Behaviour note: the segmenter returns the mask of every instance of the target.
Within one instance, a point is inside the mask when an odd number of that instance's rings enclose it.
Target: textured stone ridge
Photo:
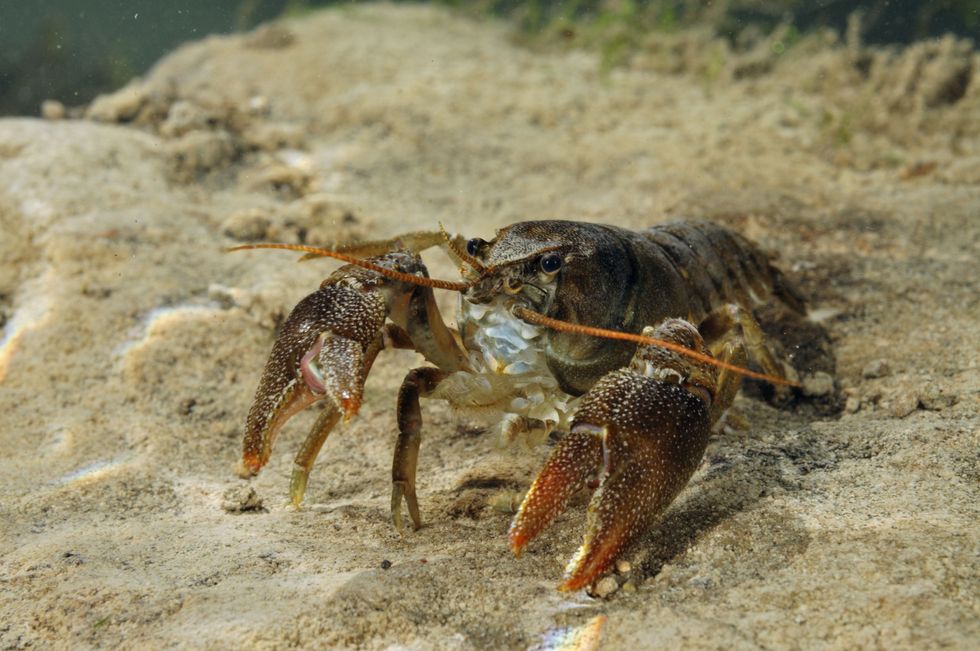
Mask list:
[[[644,59],[608,72],[587,52],[537,53],[518,47],[499,24],[466,21],[434,8],[372,6],[311,14],[264,34],[210,39],[175,50],[145,78],[92,104],[85,119],[0,120],[0,437],[0,647],[287,647],[523,649],[566,629],[602,630],[603,648],[973,648],[980,637],[980,403],[976,282],[980,203],[980,69],[975,52],[945,41],[887,53],[807,39],[748,75],[707,75],[695,64],[666,71]],[[525,218],[578,218],[636,228],[686,215],[717,219],[778,254],[833,337],[845,412],[830,418],[804,405],[779,411],[747,392],[735,404],[751,428],[714,438],[688,488],[629,559],[629,581],[602,601],[554,593],[564,562],[581,542],[585,513],[581,499],[517,560],[507,550],[508,515],[480,506],[504,491],[525,488],[549,449],[502,451],[438,402],[427,402],[418,478],[424,528],[401,539],[387,521],[395,393],[405,373],[422,361],[408,351],[383,352],[368,379],[360,415],[332,435],[320,456],[302,512],[283,508],[293,454],[316,413],[303,414],[286,428],[268,466],[250,485],[263,508],[240,516],[226,511],[241,482],[233,473],[246,413],[278,324],[335,266],[276,252],[222,253],[226,247],[254,238],[323,244],[438,227],[488,239],[496,228]],[[433,277],[451,278],[454,265],[438,253],[425,256]],[[885,359],[888,372],[864,370]]]

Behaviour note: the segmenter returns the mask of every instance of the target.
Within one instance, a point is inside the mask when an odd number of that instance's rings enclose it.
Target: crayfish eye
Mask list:
[[[540,260],[540,267],[543,272],[547,274],[552,274],[557,272],[561,267],[563,262],[560,254],[556,252],[551,252],[542,256]]]
[[[483,239],[479,238],[473,238],[468,241],[466,247],[467,253],[471,256],[475,256],[478,252],[481,247],[486,243]]]

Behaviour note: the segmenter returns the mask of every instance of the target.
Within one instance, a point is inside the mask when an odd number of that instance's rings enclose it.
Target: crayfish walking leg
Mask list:
[[[398,532],[405,532],[401,512],[401,502],[404,497],[415,529],[421,528],[421,520],[415,487],[417,464],[420,445],[422,420],[419,400],[421,396],[428,396],[446,375],[445,371],[432,367],[422,367],[411,370],[404,380],[399,391],[397,403],[397,418],[399,430],[392,466],[392,485],[391,508],[392,521]]]

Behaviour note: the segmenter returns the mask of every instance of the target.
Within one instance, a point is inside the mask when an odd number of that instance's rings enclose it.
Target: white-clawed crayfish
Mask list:
[[[396,398],[398,433],[393,462],[391,512],[395,526],[403,531],[401,508],[403,498],[416,529],[421,524],[415,482],[422,424],[419,398],[444,399],[465,413],[494,414],[505,436],[557,431],[563,434],[523,500],[509,531],[510,546],[517,554],[563,510],[575,492],[594,486],[583,544],[568,565],[561,590],[576,590],[596,582],[669,505],[698,467],[712,428],[731,404],[744,374],[791,386],[793,371],[772,356],[750,310],[765,301],[776,301],[803,315],[803,300],[757,247],[731,231],[706,221],[680,221],[636,232],[613,226],[562,221],[516,223],[499,231],[493,240],[451,238],[443,232],[421,233],[329,251],[300,245],[248,245],[236,248],[281,248],[348,261],[292,310],[276,340],[247,419],[241,473],[253,477],[267,462],[278,431],[291,416],[322,398],[328,402],[296,457],[290,490],[292,503],[300,505],[313,462],[334,424],[357,414],[367,373],[384,346],[414,348],[432,364],[409,371]],[[441,243],[462,267],[462,282],[430,279],[418,251]],[[433,287],[461,292],[457,331],[446,326],[435,304]],[[752,358],[766,374],[743,369]]]

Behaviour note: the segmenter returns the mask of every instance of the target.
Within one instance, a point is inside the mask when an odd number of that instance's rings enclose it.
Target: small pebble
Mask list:
[[[626,574],[630,572],[632,568],[631,564],[624,560],[618,560],[616,563],[616,572],[620,574]]]
[[[87,118],[102,122],[119,122],[133,120],[149,99],[149,93],[146,87],[138,82],[133,82],[127,86],[115,92],[97,97],[88,107],[85,114]]]
[[[314,185],[313,174],[304,165],[302,160],[294,159],[289,162],[296,164],[271,163],[256,171],[248,173],[245,178],[248,189],[262,191],[272,191],[289,198],[299,198],[309,193]]]
[[[178,100],[169,107],[166,119],[158,126],[161,134],[169,138],[178,137],[195,130],[200,130],[209,128],[211,121],[217,122],[217,116],[190,101]]]
[[[595,586],[593,593],[597,598],[605,598],[615,592],[619,587],[619,585],[615,578],[607,576],[599,581]]]
[[[632,594],[636,592],[636,588],[635,584],[631,581],[626,581],[621,587],[624,593]]]
[[[269,110],[270,104],[268,97],[261,95],[257,95],[250,97],[246,105],[246,112],[257,114],[264,114]]]
[[[857,412],[860,408],[861,404],[861,399],[857,396],[849,396],[846,400],[844,409],[846,413],[852,414]]]
[[[820,323],[828,321],[835,318],[845,312],[839,308],[819,308],[809,312],[807,316],[809,320],[815,323]]]
[[[834,391],[834,380],[832,376],[824,372],[817,372],[812,375],[808,376],[803,379],[803,394],[810,397],[820,397],[832,395]]]
[[[525,494],[523,492],[511,491],[506,491],[494,495],[489,498],[488,503],[495,511],[511,514],[516,513],[520,506]]]
[[[381,563],[381,568],[382,570],[386,570],[390,568],[392,566],[392,562],[388,559],[384,559]]]
[[[922,391],[919,397],[921,406],[926,409],[935,411],[939,411],[952,406],[958,402],[958,395],[947,393],[944,389],[928,383]]]
[[[920,400],[918,394],[911,392],[897,395],[891,402],[890,407],[890,411],[893,416],[897,418],[903,418],[909,415],[918,409],[920,404]]]
[[[199,175],[208,173],[231,163],[239,151],[237,143],[228,132],[199,130],[188,132],[177,138],[167,141],[167,148],[172,157],[175,179],[185,182],[193,181]]]
[[[231,488],[224,493],[221,508],[227,512],[232,513],[240,513],[260,511],[264,510],[262,500],[251,486],[246,485],[242,485]]]
[[[868,379],[880,378],[888,375],[891,370],[888,361],[884,359],[879,359],[868,363],[862,370],[862,374],[863,378]]]
[[[65,118],[66,114],[66,108],[60,101],[48,99],[42,102],[40,110],[42,118],[48,120],[60,120]]]

